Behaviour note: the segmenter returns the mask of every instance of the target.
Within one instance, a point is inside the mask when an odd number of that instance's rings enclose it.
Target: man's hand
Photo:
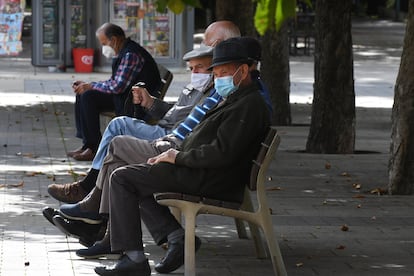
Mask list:
[[[91,90],[92,88],[91,84],[81,81],[75,81],[72,85],[72,87],[75,93],[77,94],[81,94],[88,90]]]
[[[140,105],[145,108],[148,109],[153,105],[154,101],[154,99],[149,93],[146,89],[138,86],[133,86],[132,89],[133,99],[133,103],[136,104]]]
[[[148,159],[147,163],[152,165],[155,164],[162,162],[166,162],[168,163],[175,164],[176,155],[180,152],[174,149],[170,149],[160,154],[159,155]]]

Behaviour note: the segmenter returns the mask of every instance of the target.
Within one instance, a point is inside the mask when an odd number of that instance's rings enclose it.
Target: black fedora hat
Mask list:
[[[257,62],[260,61],[261,61],[261,54],[262,48],[260,43],[257,39],[250,37],[239,37],[240,42],[245,45],[247,49],[248,57],[252,59]]]
[[[230,63],[244,63],[250,65],[252,64],[252,60],[248,57],[247,48],[239,40],[229,39],[230,40],[225,40],[221,42],[214,48],[213,53],[213,58],[212,65],[208,68],[211,69],[216,66],[225,64]]]

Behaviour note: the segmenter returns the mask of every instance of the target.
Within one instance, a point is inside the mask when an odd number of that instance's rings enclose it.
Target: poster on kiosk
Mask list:
[[[0,0],[0,56],[17,56],[23,49],[21,40],[25,1],[15,0]]]
[[[174,15],[170,12],[166,11],[162,13],[156,11],[154,1],[134,0],[122,1],[112,0],[110,6],[110,22],[118,25],[122,27],[126,34],[145,48],[156,58],[169,58],[173,57],[174,49],[173,50],[174,40],[173,36],[174,24]]]

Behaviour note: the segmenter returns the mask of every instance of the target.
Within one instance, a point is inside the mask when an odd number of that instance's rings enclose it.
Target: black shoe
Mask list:
[[[55,215],[53,218],[53,221],[56,227],[62,231],[65,234],[79,239],[79,242],[83,245],[87,247],[91,247],[96,241],[102,239],[104,232],[103,228],[106,227],[106,223],[104,224],[96,224],[92,225],[79,221],[74,221],[63,217],[59,215]]]
[[[136,263],[129,259],[128,255],[123,255],[116,265],[109,267],[97,267],[93,270],[99,275],[108,276],[150,276],[151,274],[151,269],[149,265],[148,260],[140,263]]]
[[[76,251],[76,255],[87,259],[95,259],[104,258],[113,260],[117,260],[120,258],[121,254],[117,253],[111,251],[110,245],[106,245],[101,242],[95,242],[94,245],[86,249],[80,249]]]
[[[169,273],[181,267],[184,263],[184,253],[185,249],[184,242],[184,238],[177,242],[168,242],[168,249],[163,259],[159,263],[155,265],[155,270],[160,273]],[[201,245],[201,240],[196,235],[195,240],[195,251],[197,252]]]
[[[54,225],[53,216],[57,215],[58,214],[58,210],[50,207],[46,207],[42,209],[42,213],[45,218],[52,224]]]

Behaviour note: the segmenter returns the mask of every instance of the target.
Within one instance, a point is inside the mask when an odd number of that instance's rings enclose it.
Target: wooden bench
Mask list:
[[[265,257],[266,253],[263,247],[263,243],[257,225],[261,228],[266,239],[269,252],[269,257],[271,258],[275,275],[287,275],[280,249],[274,233],[270,211],[267,201],[265,186],[267,170],[276,152],[280,142],[280,138],[277,133],[276,129],[271,127],[265,139],[262,143],[261,148],[256,159],[252,165],[250,182],[246,187],[244,199],[242,205],[232,202],[223,201],[197,196],[175,193],[158,193],[153,195],[159,204],[179,209],[180,218],[182,212],[185,222],[185,276],[195,276],[195,230],[196,216],[200,214],[211,214],[235,218],[239,236],[241,232],[245,231],[243,221],[248,221],[252,238],[255,243],[256,253],[259,258]],[[250,191],[256,191],[257,203],[258,207],[254,210],[250,194]]]

